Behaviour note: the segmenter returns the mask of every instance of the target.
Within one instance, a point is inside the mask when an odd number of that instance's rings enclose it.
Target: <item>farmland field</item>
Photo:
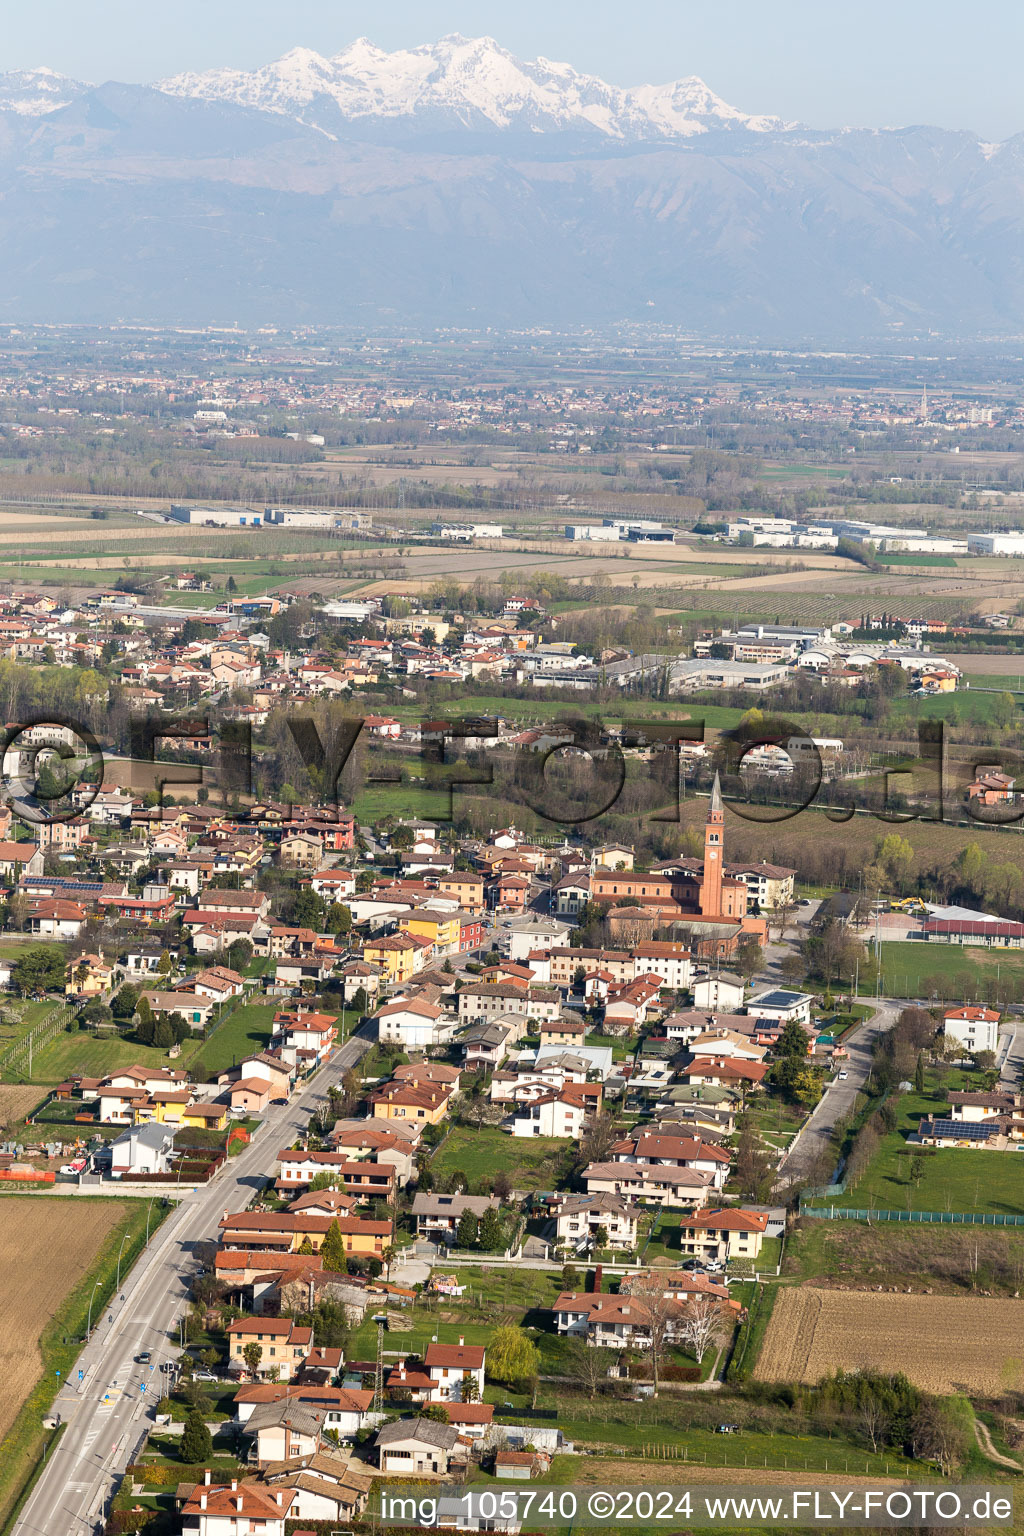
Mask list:
[[[6,1264],[5,1323],[0,1350],[0,1430],[5,1436],[39,1375],[42,1364],[39,1343],[45,1323],[57,1312],[62,1302],[90,1270],[102,1248],[105,1236],[117,1226],[125,1211],[121,1203],[13,1198],[0,1200],[0,1236]],[[55,1227],[59,1224],[61,1241],[55,1244]]]
[[[0,1087],[0,1125],[10,1125],[23,1119],[40,1101],[44,1090],[37,1087],[5,1084]]]
[[[116,1262],[120,1252],[126,1272],[145,1243],[147,1212],[146,1202],[11,1194],[0,1198],[0,1243],[6,1259],[5,1322],[0,1350],[0,1529],[43,1443],[42,1419],[54,1397],[58,1370],[67,1381],[86,1329],[89,1297],[95,1292],[97,1310],[101,1310],[114,1287]],[[163,1212],[153,1213],[158,1226]]]
[[[754,1374],[756,1380],[813,1383],[839,1370],[901,1371],[922,1390],[943,1394],[955,1392],[988,1393],[1019,1385],[1024,1379],[1023,1349],[1014,1354],[1011,1341],[1024,1339],[1024,1303],[1014,1300],[822,1290],[808,1287],[785,1289],[778,1295]]]

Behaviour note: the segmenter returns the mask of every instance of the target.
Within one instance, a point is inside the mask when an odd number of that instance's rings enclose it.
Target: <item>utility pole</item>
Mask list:
[[[386,1322],[386,1314],[376,1314],[373,1319],[377,1326],[377,1343],[374,1384],[374,1393],[371,1406],[372,1411],[381,1412],[383,1405],[383,1345],[384,1329]]]

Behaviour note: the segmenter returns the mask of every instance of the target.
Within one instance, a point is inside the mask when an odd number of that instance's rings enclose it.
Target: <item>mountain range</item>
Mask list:
[[[178,75],[152,86],[79,82],[46,69],[0,74],[0,320],[207,324],[569,327],[647,320],[700,333],[783,342],[856,340],[904,332],[1006,337],[1024,330],[1024,134],[992,146],[971,133],[924,127],[819,130],[734,109],[695,77],[624,89],[549,60],[520,61],[493,41],[453,35],[425,47],[388,53],[362,38],[331,59],[301,48],[262,68]]]

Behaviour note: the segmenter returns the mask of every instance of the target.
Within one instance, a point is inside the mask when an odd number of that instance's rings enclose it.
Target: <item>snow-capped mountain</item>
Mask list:
[[[546,58],[523,62],[488,37],[470,39],[454,33],[436,43],[389,53],[362,37],[331,59],[305,48],[296,48],[276,61],[252,72],[230,69],[181,74],[157,84],[167,94],[234,104],[292,117],[330,133],[371,119],[477,129],[583,133],[620,141],[679,139],[722,129],[764,133],[785,131],[793,126],[777,118],[746,115],[721,100],[697,77],[625,90]]]
[[[0,110],[12,111],[24,116],[39,116],[65,106],[91,88],[89,84],[74,79],[45,67],[35,69],[0,72]]]

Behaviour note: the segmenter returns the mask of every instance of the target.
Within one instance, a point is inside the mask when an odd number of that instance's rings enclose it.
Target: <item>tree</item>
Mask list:
[[[227,948],[227,959],[229,967],[239,973],[243,973],[251,962],[253,955],[253,945],[248,939],[241,938],[234,940]]]
[[[609,1369],[614,1359],[612,1352],[603,1348],[592,1347],[580,1340],[572,1340],[563,1355],[563,1369],[573,1382],[581,1388],[591,1400],[595,1398],[603,1382],[607,1379]]]
[[[458,1224],[456,1236],[456,1247],[463,1250],[476,1247],[479,1240],[479,1220],[472,1210],[467,1208],[462,1212]]]
[[[170,974],[173,969],[173,963],[169,950],[163,949],[160,954],[157,967],[159,976],[165,977]]]
[[[680,1314],[680,1306],[665,1290],[665,1281],[655,1274],[647,1272],[630,1278],[628,1293],[636,1301],[638,1313],[647,1330],[649,1342],[648,1355],[651,1361],[654,1393],[658,1392],[661,1365],[676,1329]]]
[[[922,1404],[911,1421],[910,1434],[912,1453],[916,1459],[935,1460],[945,1476],[949,1476],[953,1468],[966,1454],[968,1447],[967,1426],[952,1404],[933,1399]]]
[[[338,935],[348,934],[353,923],[349,906],[339,902],[334,902],[328,907],[324,920],[324,931]]]
[[[923,1053],[919,1053],[916,1060],[914,1083],[916,1092],[920,1094],[925,1090],[925,1070]]]
[[[497,1328],[493,1333],[487,1353],[487,1375],[492,1379],[513,1388],[523,1386],[533,1380],[539,1372],[540,1356],[537,1347],[523,1328],[508,1325]]]
[[[290,920],[294,926],[312,928],[316,933],[321,931],[324,918],[324,905],[317,893],[310,888],[303,888],[295,897],[290,906],[289,914]]]
[[[504,1250],[506,1246],[506,1233],[505,1224],[498,1210],[490,1206],[485,1212],[480,1222],[478,1240],[480,1248],[486,1253],[496,1253]]]
[[[65,960],[63,950],[56,946],[34,946],[19,956],[12,967],[11,979],[21,996],[40,996],[48,991],[63,991],[65,983]]]
[[[139,987],[125,982],[114,996],[111,1003],[111,1010],[115,1018],[125,1020],[133,1017],[137,1009],[139,997]]]
[[[573,1292],[578,1289],[580,1280],[579,1273],[574,1264],[570,1263],[566,1263],[563,1267],[561,1281],[563,1291]]]
[[[263,1348],[258,1342],[252,1341],[244,1346],[243,1353],[243,1359],[246,1367],[253,1379],[256,1380],[263,1353]]]
[[[913,845],[897,833],[890,833],[880,842],[875,853],[875,862],[881,869],[892,886],[902,892],[908,882],[915,855]]]
[[[313,1193],[328,1189],[337,1190],[343,1190],[345,1186],[343,1177],[336,1172],[329,1170],[324,1170],[315,1176],[309,1185],[307,1193]]]
[[[710,1346],[719,1339],[722,1331],[722,1318],[718,1303],[711,1297],[697,1295],[687,1304],[680,1320],[679,1335],[700,1366]]]
[[[493,1194],[503,1203],[507,1203],[512,1193],[513,1183],[511,1175],[504,1169],[500,1169],[495,1173],[492,1183]]]
[[[420,1419],[443,1424],[449,1424],[450,1420],[447,1408],[441,1403],[427,1403],[420,1408],[418,1415]]]
[[[764,960],[762,947],[753,936],[746,936],[739,941],[735,956],[735,966],[739,973],[748,984],[762,968]]]
[[[759,1202],[767,1199],[770,1194],[774,1180],[774,1162],[770,1152],[749,1127],[743,1127],[739,1135],[736,1154],[735,1172],[741,1195],[745,1198]]]
[[[320,1250],[323,1272],[344,1274],[348,1272],[347,1257],[343,1237],[336,1217],[330,1225]]]
[[[314,1252],[313,1246],[310,1238],[307,1233],[303,1238],[297,1251],[300,1256],[312,1256]]]
[[[615,1123],[611,1115],[603,1113],[591,1117],[587,1122],[581,1141],[577,1162],[580,1167],[585,1167],[591,1163],[606,1161],[617,1136]]]
[[[480,1400],[480,1390],[476,1378],[471,1374],[465,1373],[460,1386],[460,1396],[463,1403],[474,1403]]]
[[[199,1465],[210,1460],[212,1453],[212,1439],[210,1431],[200,1412],[194,1409],[187,1415],[181,1439],[179,1453],[181,1461],[190,1465]],[[259,1357],[263,1354],[259,1344],[246,1346],[245,1354],[247,1358],[250,1349],[256,1349]]]

